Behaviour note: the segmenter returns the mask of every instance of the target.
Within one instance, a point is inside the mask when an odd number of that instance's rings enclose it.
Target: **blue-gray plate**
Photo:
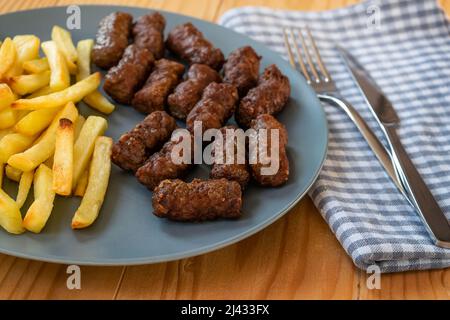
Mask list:
[[[286,126],[289,133],[288,151],[291,169],[289,183],[279,188],[262,188],[252,184],[245,192],[241,220],[223,220],[199,223],[181,223],[158,218],[152,214],[151,193],[132,176],[113,166],[110,184],[105,201],[97,221],[90,228],[75,231],[70,228],[71,219],[81,199],[57,197],[52,214],[46,226],[40,234],[27,233],[20,235],[11,235],[0,229],[0,252],[20,257],[52,262],[86,265],[126,265],[152,263],[173,260],[201,254],[232,244],[249,236],[269,225],[286,213],[305,195],[320,171],[327,150],[327,126],[324,112],[315,94],[300,75],[278,55],[256,41],[215,24],[189,17],[171,13],[163,12],[167,22],[166,33],[178,24],[191,21],[226,55],[233,50],[244,45],[250,45],[263,57],[261,68],[274,63],[289,77],[292,89],[290,101],[278,118]],[[52,26],[57,25],[65,27],[68,14],[65,7],[55,7],[0,15],[0,38],[22,34],[36,34],[42,41],[49,40]],[[94,38],[100,19],[109,13],[120,10],[131,13],[136,18],[152,10],[143,8],[107,6],[81,6],[81,28],[71,31],[74,42],[88,38]],[[116,139],[124,132],[134,127],[144,116],[128,106],[118,105],[116,111],[107,118],[110,126],[106,134]],[[207,177],[210,169],[206,166],[198,166],[188,178]],[[17,183],[6,182],[3,188],[14,197],[17,190]],[[80,102],[80,112],[84,115],[97,114]],[[23,210],[23,214],[33,199],[31,194]]]

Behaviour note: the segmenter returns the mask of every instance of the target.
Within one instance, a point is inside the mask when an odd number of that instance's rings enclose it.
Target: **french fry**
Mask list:
[[[74,135],[74,124],[69,120],[64,118],[60,120],[56,135],[55,151],[53,165],[53,189],[57,194],[65,196],[70,195],[72,190],[73,168],[73,157]]]
[[[1,129],[0,132],[0,142],[2,138],[9,134],[14,132],[14,129],[10,127],[10,128],[5,129]]]
[[[35,74],[44,72],[45,71],[50,70],[50,66],[49,65],[48,60],[45,56],[44,58],[40,58],[27,61],[25,61],[22,65],[23,70],[31,74]]]
[[[74,194],[76,196],[83,197],[85,193],[88,181],[89,175],[89,171],[87,168],[82,174],[80,177],[75,189]]]
[[[18,110],[36,110],[46,108],[51,108],[64,105],[69,102],[77,103],[87,95],[95,90],[100,83],[101,77],[99,71],[90,76],[61,91],[55,92],[48,95],[38,97],[31,99],[21,99],[14,101],[11,105],[12,108]]]
[[[81,81],[90,75],[91,52],[94,42],[92,39],[80,40],[77,45],[78,61],[78,71],[76,77],[77,81]],[[86,96],[83,100],[85,103],[94,109],[106,114],[109,114],[114,111],[115,106],[97,90],[96,90]]]
[[[2,190],[0,188],[0,225],[8,232],[14,234],[19,234],[24,232],[25,230],[22,225],[22,217],[20,211],[20,209],[15,201],[7,194]]]
[[[17,55],[16,49],[14,44],[11,38],[7,37],[3,42],[0,48],[0,79],[4,77],[7,71],[14,65]]]
[[[61,90],[65,89],[70,86],[70,77],[66,61],[63,55],[59,49],[54,41],[47,41],[42,43],[41,47],[47,57],[51,72],[50,87],[54,90]]]
[[[39,52],[40,40],[37,36],[33,35],[18,35],[13,38],[17,53],[17,60],[22,63],[31,60],[39,58]]]
[[[97,90],[87,95],[83,100],[85,103],[94,109],[99,111],[105,114],[109,114],[113,112],[115,108],[115,105],[113,104],[105,97],[98,91]]]
[[[35,140],[37,136],[36,135],[32,136],[25,135],[20,133],[11,133],[4,136],[0,141],[0,163],[6,163],[11,156],[17,153],[21,152],[25,150],[31,146]]]
[[[110,159],[112,150],[113,140],[108,137],[101,136],[96,139],[95,143],[95,147],[89,172],[89,176],[88,183],[85,194],[82,199],[81,203],[72,220],[72,229],[78,229],[85,228],[91,225],[97,218],[103,203],[107,189],[111,170],[111,161]]]
[[[9,179],[16,182],[19,182],[23,172],[22,171],[12,167],[10,165],[6,165],[5,170],[5,174],[8,178]]]
[[[25,151],[14,155],[8,159],[8,164],[23,171],[30,171],[36,168],[53,154],[55,149],[56,131],[59,124],[59,119],[66,118],[74,122],[78,116],[78,110],[72,102],[69,102],[56,116],[48,128],[33,146]]]
[[[50,168],[53,168],[54,156],[49,157],[45,162],[44,160],[44,163],[45,165]]]
[[[74,140],[75,142],[78,138],[82,128],[86,120],[84,116],[81,115],[80,114],[75,122],[74,129]]]
[[[5,165],[4,163],[0,163],[0,189],[2,188],[3,182],[4,171]]]
[[[27,99],[32,99],[37,97],[49,95],[50,94],[56,92],[56,91],[51,88],[49,87],[51,86],[46,86],[38,90],[27,96]]]
[[[61,109],[62,108],[53,108],[49,109],[44,109],[33,111],[29,113],[24,117],[18,121],[14,128],[16,132],[21,133],[25,135],[32,136],[42,131],[49,126],[54,118]]]
[[[0,129],[5,129],[13,126],[17,121],[17,113],[12,108],[8,107],[0,111]]]
[[[43,164],[41,164],[34,175],[34,201],[28,210],[23,221],[23,226],[28,230],[35,233],[40,233],[47,222],[52,212],[55,193],[52,188],[53,176],[52,170]]]
[[[26,61],[38,58],[39,54],[39,48],[40,42],[39,38],[33,35],[18,35],[13,38],[13,42],[16,48],[17,56],[13,65],[6,74],[8,78],[16,76],[21,75],[23,71],[23,63]]]
[[[73,156],[74,168],[72,188],[75,189],[77,183],[82,173],[86,170],[89,160],[93,154],[95,143],[97,137],[103,135],[107,128],[107,122],[104,118],[95,116],[89,116],[86,120],[76,141],[74,147],[74,158]]]
[[[23,172],[20,179],[17,197],[16,198],[16,203],[18,204],[19,208],[22,208],[28,196],[31,185],[33,181],[34,174],[33,170],[28,172]]]
[[[56,44],[58,48],[64,56],[70,73],[74,75],[77,71],[77,66],[75,63],[77,60],[77,51],[72,41],[70,32],[58,26],[54,26],[52,29],[52,33],[51,35],[52,39]]]
[[[6,108],[10,107],[11,103],[16,99],[16,97],[9,86],[8,85],[4,83],[0,83],[0,111]]]
[[[12,90],[16,93],[20,95],[25,95],[31,93],[48,85],[50,80],[51,72],[49,71],[45,71],[39,74],[23,75],[13,77],[8,80]]]
[[[94,41],[91,39],[85,39],[87,40],[82,40],[77,43],[77,49],[78,61],[77,59],[78,70],[76,76],[77,81],[80,81],[84,79],[90,75],[91,52],[93,47]]]

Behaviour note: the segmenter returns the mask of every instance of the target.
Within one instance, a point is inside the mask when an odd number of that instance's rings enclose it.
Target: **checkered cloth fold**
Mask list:
[[[361,95],[335,50],[333,43],[338,43],[350,51],[369,72],[393,104],[401,119],[401,127],[398,132],[407,151],[446,215],[450,219],[450,29],[444,13],[434,0],[402,0],[376,1],[372,0],[342,9],[320,12],[282,11],[259,7],[243,7],[228,11],[220,18],[220,24],[249,36],[263,43],[287,59],[282,37],[282,27],[292,27],[309,26],[317,42],[326,65],[337,85],[340,92],[361,114],[384,143],[386,142]],[[344,248],[358,267],[364,269],[376,263],[384,273],[408,270],[450,267],[450,251],[433,245],[419,217],[395,187],[350,119],[336,107],[324,105],[329,125],[329,150],[322,172],[310,192],[312,199]]]

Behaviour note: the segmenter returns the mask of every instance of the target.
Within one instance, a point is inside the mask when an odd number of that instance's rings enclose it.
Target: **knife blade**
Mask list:
[[[450,224],[431,192],[417,170],[404,148],[396,131],[400,124],[400,120],[392,104],[361,64],[346,50],[340,46],[336,46],[343,60],[350,71],[353,78],[358,85],[371,111],[381,128],[388,142],[392,161],[397,174],[404,188],[407,197],[413,205],[423,222],[431,238],[436,245],[450,249]]]

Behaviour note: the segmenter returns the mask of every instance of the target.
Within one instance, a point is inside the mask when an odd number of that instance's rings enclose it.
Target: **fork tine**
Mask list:
[[[303,61],[303,59],[301,54],[299,48],[296,38],[294,35],[292,28],[289,29],[290,33],[290,34],[293,40],[294,46],[296,50],[296,54],[298,59],[301,70],[303,74],[306,79],[308,84],[312,83],[311,82],[311,79],[308,72],[306,67]]]
[[[312,45],[313,50],[319,67],[321,71],[324,76],[324,81],[328,82],[330,78],[330,76],[322,60],[321,56],[317,47],[314,39],[308,26],[306,26],[306,30],[308,35],[309,40]]]
[[[307,62],[314,76],[316,84],[320,82],[320,79],[314,64],[312,60],[311,55],[307,46],[306,45],[305,39],[301,30],[297,30],[298,35],[299,35],[302,47],[303,52],[304,51]]]
[[[287,50],[290,64],[292,65],[292,67],[296,68],[295,60],[292,52],[291,49],[287,34],[285,28],[283,28],[283,32],[284,44]]]

